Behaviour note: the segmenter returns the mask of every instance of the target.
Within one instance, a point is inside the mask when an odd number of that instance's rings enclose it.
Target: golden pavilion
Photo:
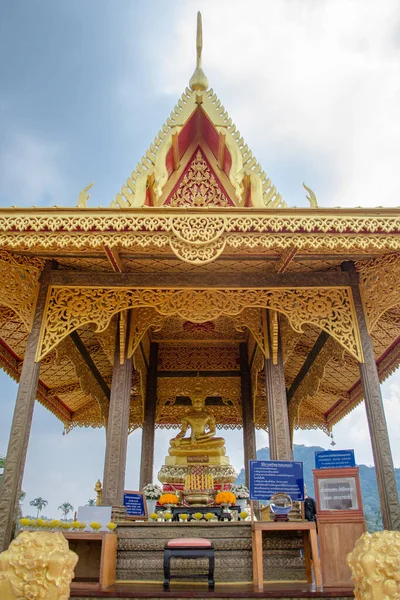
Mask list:
[[[284,201],[209,84],[201,65],[202,39],[200,21],[197,39],[197,64],[189,86],[108,208],[91,208],[86,187],[75,208],[0,208],[0,365],[19,385],[0,497],[0,550],[7,547],[12,534],[14,512],[22,480],[35,399],[58,417],[68,432],[77,427],[106,427],[107,435],[103,485],[103,504],[122,506],[128,433],[142,428],[140,488],[153,481],[154,429],[183,427],[195,390],[217,430],[242,429],[245,465],[256,456],[255,430],[269,431],[271,459],[291,459],[293,430],[319,428],[327,432],[363,400],[366,406],[385,529],[400,530],[400,509],[380,387],[380,383],[400,365],[400,209],[320,208],[314,193],[308,189],[309,208],[293,208]],[[166,467],[180,466],[180,440],[172,445]],[[214,456],[223,457],[222,444],[214,440]]]

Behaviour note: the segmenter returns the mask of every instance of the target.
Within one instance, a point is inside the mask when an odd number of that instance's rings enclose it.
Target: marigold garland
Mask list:
[[[178,503],[178,499],[177,495],[169,493],[166,493],[161,496],[158,501],[160,505],[169,504],[176,504]]]
[[[216,497],[215,502],[218,504],[228,504],[235,505],[236,501],[236,499],[235,495],[231,492],[227,491],[222,491],[224,492],[219,492]]]

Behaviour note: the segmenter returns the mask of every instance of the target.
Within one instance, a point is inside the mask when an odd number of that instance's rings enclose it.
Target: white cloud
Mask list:
[[[0,153],[0,198],[5,205],[28,206],[61,204],[61,199],[65,199],[65,182],[60,165],[63,152],[63,145],[47,141],[40,137],[29,132],[16,132],[7,144],[3,143]]]
[[[397,0],[388,0],[379,4],[374,1],[328,0],[324,1],[250,0],[244,5],[240,0],[198,0],[183,3],[170,32],[163,41],[165,49],[158,59],[158,89],[163,89],[175,99],[183,90],[194,68],[195,11],[199,7],[203,11],[204,34],[204,67],[210,82],[267,172],[271,164],[290,162],[304,171],[312,188],[313,180],[320,182],[317,191],[321,205],[361,206],[400,206],[400,173],[398,166],[400,151],[400,51],[395,42],[396,28],[400,22],[400,6]],[[288,168],[287,179],[303,177],[295,168],[292,174]],[[298,198],[285,198],[289,204],[295,204]]]

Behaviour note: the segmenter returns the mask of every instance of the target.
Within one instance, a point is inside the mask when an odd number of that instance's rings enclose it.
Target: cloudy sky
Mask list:
[[[398,0],[248,0],[149,0],[143,3],[132,0],[16,0],[0,4],[0,205],[35,206],[76,205],[79,191],[94,179],[90,206],[108,205],[145,151],[187,85],[194,68],[196,10],[202,10],[204,31],[203,65],[212,86],[262,165],[289,205],[306,206],[303,181],[315,191],[321,206],[399,206],[400,202],[400,5]],[[105,442],[104,431],[82,429],[63,436],[61,423],[37,403],[35,411],[23,487],[27,493],[26,510],[30,499],[40,495],[49,500],[48,515],[56,515],[58,505],[67,500],[76,507],[92,497],[95,480],[102,477]],[[364,407],[359,405],[334,431],[337,448],[355,447],[357,462],[373,464]],[[399,417],[400,377],[397,372],[382,386],[395,465],[400,467],[400,444],[395,437]],[[3,372],[0,376],[0,454],[6,452],[17,387]],[[130,435],[126,482],[127,489],[137,489],[140,454],[140,431]],[[242,466],[241,432],[227,434],[228,453],[237,470]],[[329,447],[329,439],[322,432],[297,432],[294,442]],[[156,471],[162,463],[171,432],[160,431],[156,439]],[[266,433],[258,434],[258,448],[267,444]]]

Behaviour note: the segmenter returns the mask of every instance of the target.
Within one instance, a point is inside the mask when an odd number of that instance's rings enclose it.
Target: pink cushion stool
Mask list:
[[[176,538],[168,541],[164,548],[164,589],[169,589],[170,585],[170,579],[179,577],[182,578],[204,578],[208,579],[208,583],[209,589],[213,589],[215,584],[214,579],[214,569],[215,561],[213,544],[208,540],[204,538]],[[173,576],[170,572],[170,561],[172,557],[176,557],[188,559],[201,558],[209,558],[209,566],[208,573],[204,574],[193,574]]]

